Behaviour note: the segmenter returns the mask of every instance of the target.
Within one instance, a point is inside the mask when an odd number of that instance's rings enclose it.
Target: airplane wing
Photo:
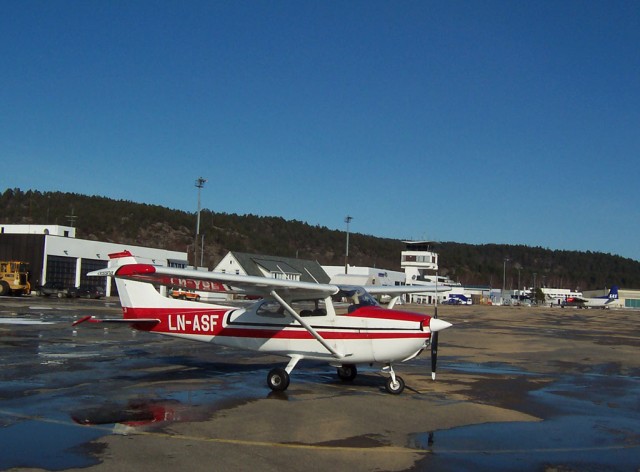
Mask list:
[[[442,292],[446,292],[451,290],[451,287],[440,284],[441,285],[431,284],[426,285],[411,285],[389,286],[381,286],[377,285],[373,286],[364,286],[363,288],[369,293],[375,295],[381,294],[384,295],[397,295],[411,293]]]
[[[339,285],[286,280],[255,276],[240,275],[157,266],[149,264],[128,264],[119,267],[103,269],[89,273],[90,276],[109,276],[146,282],[158,285],[178,287],[205,292],[215,292],[238,293],[249,295],[270,296],[272,291],[276,290],[282,297],[291,300],[309,300],[322,299],[336,294],[340,289]],[[362,287],[371,294],[398,295],[409,293],[442,292],[451,291],[450,287],[444,285],[426,284],[421,285],[383,286],[376,285]]]
[[[178,287],[205,292],[216,292],[239,293],[250,295],[269,296],[274,290],[282,297],[289,300],[309,300],[322,299],[335,294],[339,291],[339,286],[330,284],[321,284],[253,276],[238,275],[158,266],[147,264],[129,264],[118,267],[104,269],[93,272],[87,275],[109,276],[145,282],[160,285]]]

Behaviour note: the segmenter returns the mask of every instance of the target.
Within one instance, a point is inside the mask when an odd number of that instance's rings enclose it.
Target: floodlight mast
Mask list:
[[[349,225],[350,223],[353,219],[353,217],[347,215],[344,220],[347,225],[346,236],[346,242],[345,263],[345,274],[349,273],[348,272],[348,268],[349,246]]]
[[[505,302],[506,281],[506,263],[510,261],[509,257],[504,257],[503,264],[503,278],[502,299],[502,304],[506,303]]]
[[[200,222],[201,200],[201,190],[204,186],[204,184],[208,181],[200,176],[195,182],[195,185],[198,189],[198,197],[197,220],[197,224],[195,237],[194,252],[194,268],[197,269],[198,263],[197,253],[198,249],[198,241],[200,230]],[[201,260],[203,255],[201,254]],[[204,248],[202,248],[203,253]]]

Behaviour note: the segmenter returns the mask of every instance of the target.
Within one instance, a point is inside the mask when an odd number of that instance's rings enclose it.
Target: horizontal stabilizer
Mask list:
[[[125,324],[145,324],[154,325],[160,323],[160,319],[150,318],[122,319],[98,319],[91,316],[86,316],[78,320],[73,323],[72,326],[76,326],[84,322],[97,323]]]

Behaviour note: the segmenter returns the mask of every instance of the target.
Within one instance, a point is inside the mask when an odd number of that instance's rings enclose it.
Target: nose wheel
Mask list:
[[[386,389],[388,393],[395,394],[400,394],[404,390],[405,386],[403,379],[399,376],[395,376],[395,380],[391,377],[388,378],[386,384]]]
[[[386,389],[388,393],[396,395],[402,393],[405,387],[405,383],[401,377],[396,375],[390,363],[381,370],[389,373],[389,377],[386,382]]]

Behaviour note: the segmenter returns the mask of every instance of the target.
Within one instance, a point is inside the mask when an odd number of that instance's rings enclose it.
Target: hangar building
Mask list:
[[[54,225],[0,225],[0,260],[17,260],[28,262],[30,266],[30,275],[29,279],[32,289],[49,281],[61,283],[64,287],[91,286],[104,286],[106,294],[115,295],[115,286],[110,278],[87,277],[86,273],[107,267],[110,254],[128,250],[137,256],[148,259],[157,265],[184,268],[188,265],[186,252],[182,252],[90,240],[77,239],[74,227]]]

